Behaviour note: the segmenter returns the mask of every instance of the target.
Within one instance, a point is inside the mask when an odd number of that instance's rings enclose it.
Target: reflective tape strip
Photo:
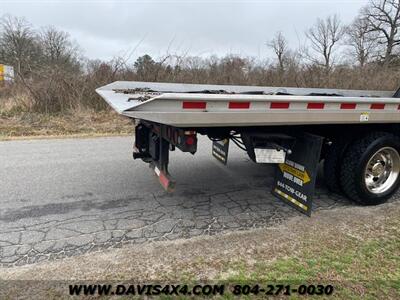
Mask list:
[[[160,183],[162,184],[165,189],[168,189],[169,184],[169,180],[168,179],[164,174],[165,173],[161,172],[160,173],[159,177],[158,175]]]
[[[381,103],[374,103],[376,104],[371,104],[370,109],[383,109],[385,108],[385,104]]]
[[[319,103],[311,102],[307,104],[307,109],[324,109],[325,103]]]
[[[298,110],[300,106],[296,106],[296,104],[301,104],[305,105],[307,110],[321,110],[326,108],[326,102],[309,102],[306,101],[302,102],[294,102],[293,109]],[[203,110],[207,108],[207,101],[182,101],[182,109],[203,109]],[[228,109],[249,109],[252,105],[252,101],[228,101]],[[290,109],[292,102],[286,101],[288,102],[269,102],[269,109]],[[358,103],[339,103],[339,109],[344,110],[349,110],[356,109]],[[387,107],[385,103],[372,103],[367,105],[369,105],[369,109],[374,110],[382,110]],[[400,110],[400,103],[396,109]],[[331,105],[329,110],[334,110]],[[254,105],[254,109],[260,106]],[[221,105],[227,105],[222,103],[221,103]],[[212,109],[214,106],[210,108]]]
[[[341,103],[340,108],[341,109],[355,109],[357,105],[356,103]]]
[[[154,170],[157,176],[160,176],[161,171],[157,168],[159,167],[154,167]]]
[[[206,109],[207,104],[208,103],[203,101],[201,102],[193,101],[193,102],[184,101],[182,104],[182,108],[185,109]]]
[[[156,166],[155,165],[154,170],[155,172],[158,177],[160,182],[166,190],[167,188],[168,190],[169,182],[170,182],[169,180],[163,172]]]
[[[290,102],[271,102],[270,104],[270,108],[273,109],[288,109],[290,105]]]
[[[306,211],[308,210],[308,207],[298,201],[289,195],[288,195],[280,190],[276,188],[275,187],[275,192],[281,196],[288,200],[297,206],[301,208]]]
[[[229,102],[229,106],[228,104],[229,109],[249,109],[250,107],[250,102]]]

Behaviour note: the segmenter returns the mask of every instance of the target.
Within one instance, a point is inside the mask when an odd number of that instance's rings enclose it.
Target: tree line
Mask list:
[[[186,53],[176,54],[166,53],[163,57],[153,58],[146,54],[141,56],[133,63],[129,62],[129,54],[115,58],[109,61],[89,60],[83,56],[79,46],[72,39],[68,33],[51,27],[37,29],[24,19],[7,15],[3,16],[0,21],[0,62],[14,66],[16,77],[16,84],[9,88],[8,93],[25,93],[29,100],[17,103],[27,110],[48,113],[62,112],[77,109],[91,109],[100,110],[107,109],[106,105],[94,92],[95,88],[116,80],[160,81],[169,82],[279,86],[340,88],[355,89],[397,89],[400,82],[400,0],[370,0],[366,6],[362,7],[351,24],[343,24],[338,15],[332,15],[323,19],[318,18],[310,28],[305,31],[300,45],[296,48],[291,48],[283,33],[278,32],[265,42],[276,57],[262,60],[251,57],[243,57],[231,54],[221,57],[216,56],[202,57],[191,56]]]

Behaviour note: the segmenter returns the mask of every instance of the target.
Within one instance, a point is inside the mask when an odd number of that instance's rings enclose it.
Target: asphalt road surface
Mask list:
[[[132,137],[111,137],[109,138],[14,141],[0,142],[0,266],[19,265],[69,256],[123,245],[128,243],[135,244],[213,234],[220,232],[270,226],[301,214],[273,197],[270,193],[272,186],[274,168],[270,165],[257,165],[250,161],[242,151],[232,144],[227,168],[211,157],[211,142],[204,138],[200,139],[199,150],[195,156],[177,151],[171,153],[170,172],[177,181],[175,194],[167,194],[163,191],[151,169],[141,161],[135,161],[131,159]],[[354,204],[338,196],[327,192],[322,183],[317,183],[315,209],[327,209],[337,206],[346,206]]]

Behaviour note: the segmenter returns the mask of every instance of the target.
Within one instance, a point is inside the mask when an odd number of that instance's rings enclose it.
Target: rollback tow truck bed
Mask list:
[[[207,135],[213,142],[212,151],[215,158],[226,165],[230,140],[246,152],[255,163],[275,163],[278,169],[272,194],[308,215],[311,215],[317,165],[324,158],[324,176],[328,187],[335,192],[342,193],[359,203],[367,205],[382,203],[392,196],[399,186],[400,176],[400,141],[398,136],[400,120],[400,100],[398,91],[369,91],[270,87],[132,82],[115,82],[96,90],[120,114],[135,119],[135,141],[133,158],[140,158],[153,168],[166,191],[173,191],[175,183],[168,171],[169,151],[177,149],[194,154],[197,150],[197,134]]]

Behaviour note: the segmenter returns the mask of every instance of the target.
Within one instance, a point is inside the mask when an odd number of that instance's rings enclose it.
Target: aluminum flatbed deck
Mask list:
[[[224,127],[295,125],[330,124],[383,123],[400,123],[400,98],[394,98],[395,91],[381,91],[293,88],[249,86],[212,85],[137,82],[117,81],[96,90],[117,112],[128,117],[146,120],[178,127]]]

